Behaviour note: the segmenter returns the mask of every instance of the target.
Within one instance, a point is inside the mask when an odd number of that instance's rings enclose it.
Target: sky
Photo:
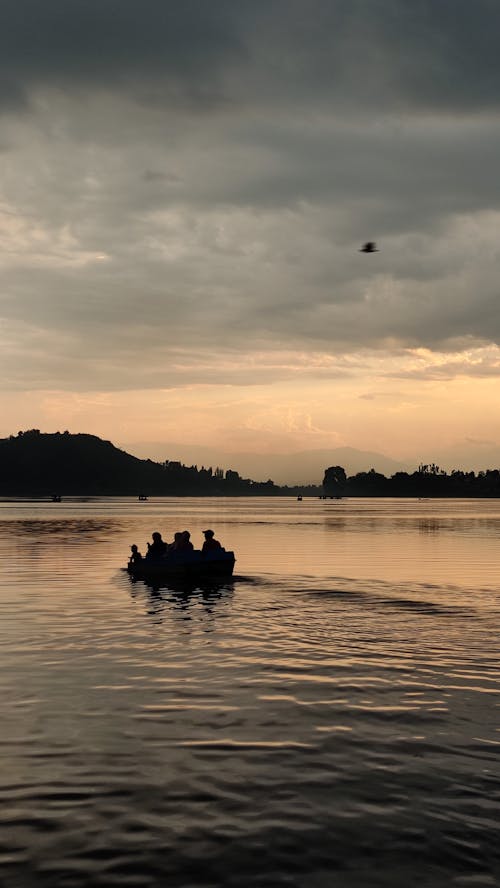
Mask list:
[[[280,454],[347,447],[380,452],[396,460],[462,460],[463,464],[500,459],[500,341],[499,282],[500,6],[496,0],[218,0],[3,0],[0,9],[0,343],[0,437],[28,428],[93,433],[139,455],[182,460],[190,448],[231,455],[234,468],[238,454]],[[379,253],[358,252],[367,240],[376,240]]]

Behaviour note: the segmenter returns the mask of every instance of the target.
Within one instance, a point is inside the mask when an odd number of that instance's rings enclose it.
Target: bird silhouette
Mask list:
[[[376,246],[376,242],[366,242],[359,251],[361,252],[368,253],[379,252],[379,251]]]

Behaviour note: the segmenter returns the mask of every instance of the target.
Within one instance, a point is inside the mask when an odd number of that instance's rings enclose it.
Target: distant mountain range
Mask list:
[[[306,450],[290,453],[277,453],[225,452],[201,445],[195,445],[175,443],[150,442],[146,443],[131,442],[126,445],[128,450],[141,457],[159,460],[170,459],[177,459],[188,465],[219,466],[236,470],[244,477],[250,477],[263,482],[270,478],[278,485],[322,484],[325,468],[334,465],[340,465],[344,467],[348,475],[373,468],[386,475],[391,475],[398,471],[410,471],[417,467],[418,461],[414,464],[395,460],[380,453],[347,447]]]
[[[397,460],[379,452],[348,447],[313,449],[289,453],[262,453],[222,451],[211,447],[172,442],[121,442],[125,448],[139,457],[158,460],[175,459],[189,465],[219,466],[236,470],[243,476],[263,481],[270,478],[278,485],[298,485],[321,484],[325,468],[334,465],[342,465],[348,475],[373,469],[387,476],[399,471],[412,472],[422,463],[434,463],[447,471],[458,469],[469,471],[480,471],[500,467],[500,445],[487,442],[465,440],[448,448],[435,448],[412,459]]]

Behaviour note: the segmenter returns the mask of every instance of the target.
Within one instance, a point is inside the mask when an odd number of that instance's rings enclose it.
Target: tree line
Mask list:
[[[419,464],[419,468],[412,473],[400,471],[389,477],[377,472],[373,469],[347,477],[343,467],[335,466],[326,468],[323,481],[323,495],[335,497],[341,496],[418,497],[500,497],[500,469],[490,469],[478,472],[455,469],[448,473],[435,464]]]

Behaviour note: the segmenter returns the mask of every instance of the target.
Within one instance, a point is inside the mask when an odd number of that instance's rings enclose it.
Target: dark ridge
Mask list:
[[[48,434],[32,429],[0,441],[0,496],[122,495],[144,496],[165,495],[262,495],[274,492],[275,487],[272,481],[262,483],[240,478],[237,472],[194,466],[189,467],[167,460],[162,463],[139,459],[117,448],[110,442],[88,434],[72,434],[68,432]]]
[[[272,480],[258,482],[240,477],[238,472],[220,468],[188,466],[167,459],[161,463],[140,459],[93,435],[64,433],[44,434],[35,428],[0,440],[0,496],[51,497],[55,499],[68,495],[118,495],[146,498],[150,496],[243,496],[247,495],[318,496],[337,499],[350,496],[375,497],[500,497],[500,470],[492,469],[476,473],[454,470],[449,474],[434,464],[422,465],[412,474],[400,471],[388,478],[373,469],[348,477],[341,465],[326,468],[322,486],[277,486]]]

